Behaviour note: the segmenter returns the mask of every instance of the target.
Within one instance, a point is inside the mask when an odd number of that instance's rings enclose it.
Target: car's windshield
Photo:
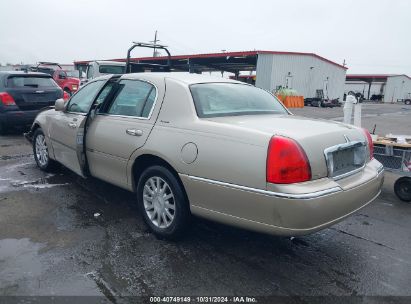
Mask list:
[[[66,71],[65,71],[67,75],[67,77],[79,78],[79,71],[77,70],[68,70]]]
[[[200,118],[242,115],[269,114],[287,114],[286,110],[278,100],[278,99],[269,93],[253,86],[233,83],[206,83],[191,85],[190,88],[197,113]]]
[[[99,67],[99,71],[100,73],[109,74],[123,74],[125,69],[124,66],[108,65],[100,65]]]
[[[8,78],[8,87],[56,87],[57,85],[54,80],[50,77],[22,76],[12,76]]]

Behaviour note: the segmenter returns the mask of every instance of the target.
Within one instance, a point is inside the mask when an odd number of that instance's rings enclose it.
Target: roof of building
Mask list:
[[[387,81],[388,77],[392,77],[403,76],[409,78],[407,79],[411,79],[408,75],[404,74],[347,74],[346,76],[346,80],[359,81]]]
[[[332,61],[313,53],[294,52],[272,51],[255,50],[253,51],[225,52],[187,55],[176,55],[170,57],[174,67],[179,66],[179,61],[194,60],[197,62],[206,64],[206,67],[216,70],[227,67],[227,69],[246,70],[255,70],[256,66],[256,61],[257,55],[261,54],[284,55],[289,55],[310,56],[347,70],[349,68]],[[161,56],[157,57],[141,57],[131,58],[132,61],[148,62],[153,61],[162,61],[166,62],[168,57],[166,56]],[[94,60],[85,60],[83,61],[74,61],[74,64],[82,65]],[[124,58],[118,58],[116,59],[108,59],[111,61],[118,61],[123,62],[127,60]],[[232,62],[224,62],[229,60],[230,58]]]

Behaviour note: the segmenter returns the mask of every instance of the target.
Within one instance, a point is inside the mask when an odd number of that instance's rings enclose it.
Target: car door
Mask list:
[[[58,161],[79,175],[84,176],[83,170],[85,161],[83,153],[83,145],[84,123],[85,125],[87,115],[96,96],[106,82],[106,80],[100,80],[98,81],[90,82],[82,88],[70,99],[65,111],[57,112],[51,121],[49,131],[51,142],[56,160]]]
[[[155,123],[155,119],[152,115],[156,100],[163,98],[164,88],[160,88],[161,96],[158,96],[159,92],[158,87],[146,81],[138,80],[122,79],[114,86],[110,102],[104,101],[104,106],[97,115],[95,115],[87,130],[86,141],[86,149],[89,172],[94,176],[127,189],[127,164],[130,157],[135,150],[142,147],[145,143]]]

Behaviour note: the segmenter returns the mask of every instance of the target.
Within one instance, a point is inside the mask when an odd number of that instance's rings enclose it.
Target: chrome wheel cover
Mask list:
[[[43,134],[39,134],[36,138],[35,145],[36,156],[38,161],[41,166],[46,166],[49,160],[48,151],[44,135]]]
[[[154,176],[147,180],[144,186],[143,193],[143,199],[145,211],[147,215],[150,220],[156,227],[161,228],[165,228],[169,227],[172,223],[175,217],[176,207],[174,195],[170,187],[166,181],[160,177]]]

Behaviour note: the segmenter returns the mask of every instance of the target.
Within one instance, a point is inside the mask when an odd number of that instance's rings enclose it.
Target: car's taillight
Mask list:
[[[9,94],[6,92],[0,92],[0,101],[3,105],[7,106],[11,106],[16,105],[16,104],[13,97]]]
[[[306,154],[302,148],[295,140],[280,136],[273,136],[270,141],[267,154],[266,175],[266,181],[270,183],[283,184],[289,184],[307,181],[311,179],[311,168]]]
[[[69,100],[70,96],[66,91],[63,91],[63,97],[64,101],[65,101]]]
[[[367,139],[369,151],[370,160],[374,158],[373,156],[374,150],[373,141],[371,136],[368,130],[363,128],[364,133]]]

